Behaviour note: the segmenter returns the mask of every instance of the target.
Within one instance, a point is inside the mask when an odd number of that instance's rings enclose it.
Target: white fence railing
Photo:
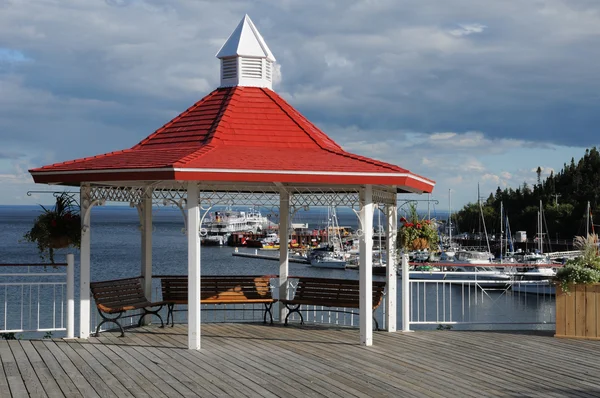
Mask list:
[[[508,328],[499,325],[510,325],[514,329],[516,325],[529,325],[528,328],[542,329],[555,327],[555,294],[551,276],[541,272],[516,272],[525,266],[531,269],[537,267],[555,268],[562,266],[557,264],[537,264],[533,265],[515,264],[485,264],[486,271],[475,271],[480,265],[470,265],[474,272],[430,271],[411,271],[406,257],[402,263],[402,271],[401,275],[404,289],[401,299],[404,303],[403,330],[410,330],[412,325],[437,325],[441,328],[451,325],[488,325],[487,328]],[[499,271],[487,271],[491,267]],[[461,269],[467,266],[461,263]],[[446,264],[447,268],[453,264]]]
[[[66,263],[54,264],[0,264],[0,333],[17,333],[65,331],[67,337],[74,337],[74,256],[69,254]]]

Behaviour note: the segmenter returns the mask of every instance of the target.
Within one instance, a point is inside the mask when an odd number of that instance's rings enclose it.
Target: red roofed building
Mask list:
[[[288,223],[290,199],[295,195],[313,195],[317,192],[330,194],[355,192],[360,194],[364,246],[361,250],[361,281],[370,282],[370,276],[362,273],[370,271],[369,238],[372,234],[373,203],[384,203],[395,214],[396,192],[431,193],[435,183],[398,166],[347,152],[272,90],[275,58],[249,17],[245,16],[217,54],[221,62],[221,86],[130,149],[48,165],[30,170],[35,182],[81,186],[82,214],[89,214],[95,199],[138,202],[148,209],[154,200],[161,199],[156,190],[184,191],[187,202],[188,231],[198,230],[198,204],[204,191],[222,191],[267,192],[281,195],[281,223]],[[199,319],[192,314],[199,311],[192,296],[195,289],[190,288],[190,348],[200,348]],[[199,244],[196,233],[188,235],[190,280],[199,275]],[[82,239],[82,293],[87,293],[89,278],[89,243]],[[145,255],[142,266],[142,276],[151,275],[151,254],[146,247],[152,243],[146,238]],[[361,326],[361,342],[370,344],[370,327],[367,319]],[[287,252],[282,249],[280,273],[284,282],[287,277]],[[82,308],[81,337],[89,336],[89,327],[84,325],[87,315]],[[151,211],[147,210],[143,219],[151,224]],[[146,224],[145,234],[152,234]],[[83,227],[83,237],[89,232]],[[194,196],[199,197],[198,201],[189,199]]]

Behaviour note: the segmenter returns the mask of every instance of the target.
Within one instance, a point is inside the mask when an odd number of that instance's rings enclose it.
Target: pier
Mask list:
[[[225,396],[303,397],[308,396],[348,397],[426,397],[539,396],[600,397],[600,342],[553,338],[550,332],[488,331],[423,331],[412,333],[375,332],[373,347],[357,345],[359,330],[355,328],[293,325],[289,327],[248,323],[221,323],[202,325],[202,351],[187,350],[187,328],[183,325],[162,329],[152,325],[128,330],[125,338],[118,338],[118,333],[107,332],[88,340],[0,340],[0,390],[3,396],[136,397]]]

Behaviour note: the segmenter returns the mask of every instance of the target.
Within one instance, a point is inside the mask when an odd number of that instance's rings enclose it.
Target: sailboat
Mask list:
[[[328,218],[326,231],[327,237],[326,245],[312,250],[308,255],[308,259],[312,267],[324,268],[345,269],[347,264],[342,247],[342,243],[340,234],[340,230],[337,219],[337,215],[334,207],[330,207],[328,210]]]

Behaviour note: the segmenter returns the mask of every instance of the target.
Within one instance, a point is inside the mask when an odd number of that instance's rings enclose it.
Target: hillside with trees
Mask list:
[[[488,233],[500,233],[500,207],[502,203],[510,224],[511,233],[520,230],[527,231],[527,237],[533,238],[537,231],[537,219],[541,200],[545,219],[544,224],[544,231],[552,239],[572,239],[577,235],[585,235],[587,206],[589,200],[592,216],[600,220],[600,152],[594,147],[587,150],[584,156],[577,162],[572,158],[569,164],[565,163],[562,170],[556,174],[551,173],[544,181],[541,177],[542,169],[537,167],[537,183],[531,186],[526,183],[517,188],[498,189],[485,200],[481,204]],[[457,213],[457,229],[462,232],[481,232],[481,213],[478,203],[469,203]]]

